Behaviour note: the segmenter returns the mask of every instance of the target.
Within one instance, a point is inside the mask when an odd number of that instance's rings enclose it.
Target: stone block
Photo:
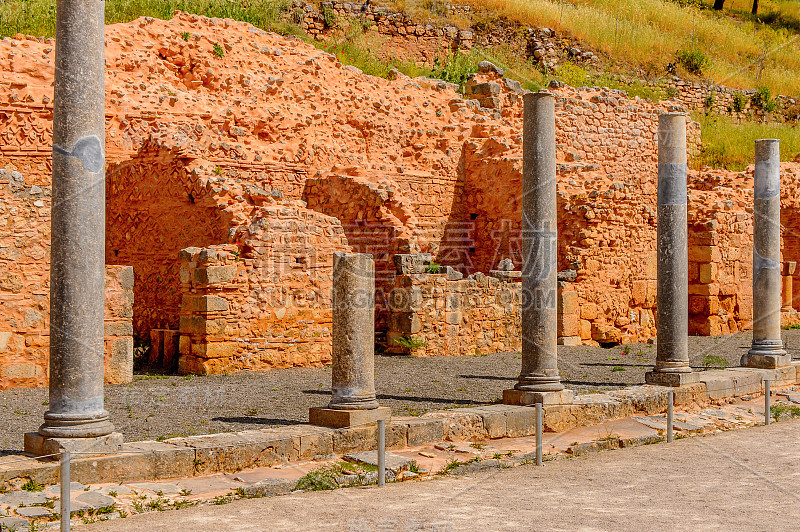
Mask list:
[[[560,391],[544,392],[536,392],[513,389],[503,390],[503,403],[507,405],[519,405],[523,406],[532,405],[539,403],[546,405],[565,404],[571,404],[574,399],[574,392],[566,389]]]
[[[441,419],[430,418],[428,419],[419,419],[406,422],[407,428],[407,441],[409,446],[418,446],[433,442],[442,441],[444,438],[443,427],[443,423]]]
[[[408,312],[413,313],[421,310],[423,301],[422,292],[419,286],[401,288],[396,286],[389,294],[389,307],[392,312]]]
[[[510,410],[507,414],[507,437],[521,437],[535,435],[536,431],[536,408],[529,406],[520,406]]]
[[[762,392],[764,387],[763,381],[769,380],[773,389],[777,387],[794,385],[797,381],[797,372],[795,364],[788,365],[772,369],[744,367],[736,368],[730,368],[730,371],[748,372],[759,374],[762,382]]]
[[[387,452],[385,455],[385,466],[387,470],[397,473],[401,471],[408,470],[411,466],[416,464],[416,460],[400,455]],[[374,450],[348,454],[343,456],[343,460],[350,462],[363,464],[378,467],[378,452]]]
[[[578,346],[582,344],[582,340],[581,336],[569,336],[567,337],[558,337],[557,342],[558,345],[571,346]]]
[[[377,424],[337,429],[333,434],[334,454],[342,454],[372,449],[377,445]]]
[[[112,453],[122,450],[123,435],[115,432],[105,436],[92,438],[53,438],[45,437],[37,433],[24,433],[24,449],[26,453],[35,456],[41,456],[66,452],[95,453],[99,454]],[[84,453],[81,457],[87,457]]]
[[[480,107],[484,108],[493,109],[502,109],[502,100],[497,97],[492,96],[488,97],[479,98],[478,100]]]
[[[707,284],[717,281],[718,267],[716,263],[703,263],[699,265],[699,282]]]
[[[741,366],[753,368],[772,369],[784,367],[791,365],[792,361],[791,355],[787,354],[781,355],[765,355],[749,353],[745,353],[742,357],[740,362]]]
[[[211,266],[204,268],[198,268],[194,270],[194,279],[196,283],[203,285],[227,283],[233,281],[237,273],[237,266],[234,265],[230,266]]]
[[[718,246],[707,246],[690,246],[688,249],[688,258],[689,262],[706,263],[717,263],[721,261],[721,254]]]
[[[132,336],[133,332],[132,321],[128,320],[123,321],[104,321],[104,336]],[[2,333],[0,333],[0,347],[2,347],[2,339],[1,337]]]
[[[646,373],[645,380],[646,383],[655,385],[676,387],[698,382],[698,378],[697,373],[693,372],[681,373],[672,373],[651,371]]]
[[[222,342],[192,343],[191,347],[192,355],[197,357],[209,359],[212,358],[229,358],[236,355],[238,348],[238,343],[234,341],[224,341]]]
[[[511,282],[520,281],[522,272],[520,271],[516,271],[490,270],[489,275],[494,278],[498,279],[504,282]]]
[[[501,85],[495,82],[485,82],[481,83],[476,83],[471,85],[468,90],[469,90],[468,95],[477,96],[497,96],[501,94],[502,90]]]
[[[592,339],[602,344],[619,344],[621,341],[621,331],[613,326],[605,324],[592,323],[592,333],[591,335]]]
[[[179,319],[179,329],[181,334],[217,336],[224,336],[226,331],[227,325],[225,320],[221,318],[217,319],[207,319],[201,316],[181,316]]]
[[[45,374],[43,367],[33,363],[21,363],[17,364],[6,364],[0,367],[0,376],[9,379],[30,379],[43,377]]]
[[[575,315],[578,311],[578,292],[574,291],[559,291],[558,300],[558,313],[566,315]]]
[[[581,340],[587,340],[591,339],[592,321],[582,319],[580,322],[580,336]]]
[[[229,310],[229,305],[228,301],[220,297],[211,295],[194,295],[184,294],[182,297],[181,310],[186,313],[199,312],[223,312]]]
[[[319,455],[328,455],[333,454],[333,432],[322,428],[318,428],[318,432],[314,432],[300,435],[299,460],[309,460]]]
[[[431,254],[427,253],[419,253],[415,254],[395,254],[393,259],[397,275],[414,274],[419,274],[424,273],[427,266],[431,264],[432,258]]]
[[[194,449],[196,457],[195,468],[196,473],[202,474],[226,471],[237,471],[250,467],[267,467],[299,459],[300,437],[294,427],[283,427],[278,429],[267,429],[259,431],[246,431],[235,433],[215,434],[168,440],[166,443],[185,446]]]
[[[178,446],[155,441],[137,441],[123,444],[123,449],[126,453],[138,452],[142,455],[128,454],[130,464],[126,466],[130,472],[141,471],[137,474],[131,474],[130,479],[151,480],[170,478],[190,477],[194,475],[195,450],[184,446]]]
[[[632,282],[631,289],[631,302],[633,306],[640,306],[644,305],[647,293],[647,288],[648,280],[638,280]]]
[[[12,332],[8,331],[2,331],[0,334],[0,354],[4,353],[8,347],[12,334]]]
[[[328,408],[314,407],[309,410],[309,422],[313,425],[335,428],[339,428],[357,426],[371,423],[375,423],[379,420],[389,420],[391,416],[391,408],[387,407],[380,407],[375,409],[363,410],[343,410]]]
[[[114,339],[111,343],[105,355],[104,368],[104,379],[106,384],[123,384],[133,382],[133,350],[134,344],[132,336],[128,336]]]
[[[557,335],[563,337],[570,337],[579,336],[580,332],[580,320],[577,315],[573,313],[574,314],[558,314],[557,321]]]

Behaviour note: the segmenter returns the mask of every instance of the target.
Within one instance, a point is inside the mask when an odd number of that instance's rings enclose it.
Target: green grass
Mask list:
[[[779,404],[775,404],[770,406],[770,413],[776,422],[781,420],[779,419],[785,414],[786,414],[793,419],[799,417],[800,417],[800,407],[795,405]]]
[[[106,24],[128,22],[142,16],[148,16],[167,20],[171,18],[175,10],[213,17],[234,19],[250,23],[265,30],[295,34],[298,28],[281,20],[291,7],[291,2],[287,0],[250,0],[246,1],[212,0],[113,0],[105,3]],[[0,2],[0,36],[12,36],[18,33],[37,36],[50,37],[55,36],[55,0],[19,0]]]
[[[753,164],[755,139],[776,138],[781,140],[781,161],[793,161],[800,155],[800,127],[777,123],[767,124],[752,122],[741,122],[736,119],[723,116],[694,113],[692,118],[700,123],[703,146],[700,153],[691,161],[694,167],[710,166],[715,168],[722,167],[736,171],[744,170],[748,165]]]
[[[724,357],[717,355],[708,354],[703,357],[702,361],[702,365],[707,369],[713,368],[722,369],[729,367],[730,365]]]

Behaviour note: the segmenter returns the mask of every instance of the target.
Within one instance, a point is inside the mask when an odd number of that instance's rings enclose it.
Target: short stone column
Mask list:
[[[780,160],[779,139],[762,139],[755,141],[753,269],[753,339],[751,348],[741,359],[741,366],[764,368],[776,368],[791,364],[791,357],[783,348],[781,337],[781,318],[780,314],[781,300],[780,238]]]
[[[504,391],[503,399],[506,404],[530,404],[538,402],[563,402],[570,393],[562,393],[564,387],[561,382],[557,362],[557,230],[555,116],[555,97],[549,92],[527,93],[524,98],[522,209],[521,231],[523,252],[521,318],[522,348],[522,370],[514,389]]]
[[[793,261],[786,261],[782,263],[782,269],[781,273],[782,277],[782,285],[781,289],[782,299],[781,310],[785,312],[790,312],[794,311],[793,304],[793,279],[796,269],[797,263]]]
[[[332,322],[332,399],[326,408],[310,408],[310,424],[339,428],[362,424],[388,418],[391,412],[388,407],[380,407],[376,398],[374,382],[375,266],[372,257],[367,254],[349,254],[335,252],[333,258]]]
[[[688,256],[686,115],[682,113],[666,113],[659,116],[658,147],[657,222],[657,358],[654,370],[646,374],[646,383],[669,386],[678,386],[698,381],[689,364],[688,347]]]
[[[121,435],[113,432],[114,428],[104,407],[104,342],[105,216],[105,170],[104,149],[105,127],[104,3],[75,0],[59,0],[57,9],[54,94],[52,181],[53,195],[51,225],[50,352],[49,406],[38,433],[25,434],[25,451],[33,454],[54,453],[64,449],[75,451],[105,451],[118,449],[123,441]]]

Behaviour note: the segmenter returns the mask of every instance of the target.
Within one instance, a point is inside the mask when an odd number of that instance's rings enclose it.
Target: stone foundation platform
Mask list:
[[[162,442],[144,441],[123,444],[121,453],[74,459],[72,467],[72,480],[86,484],[190,477],[219,472],[233,472],[252,467],[264,467],[301,460],[310,460],[319,455],[339,455],[376,449],[377,425],[373,424],[335,429],[302,424],[267,429],[176,438]],[[701,406],[743,395],[757,396],[763,392],[764,380],[770,379],[773,390],[798,384],[800,362],[777,370],[742,368],[696,372],[698,383],[675,387],[642,385],[600,394],[576,395],[571,404],[544,404],[544,431],[557,432],[633,416],[658,414],[666,411],[669,391],[675,392],[676,406]],[[536,410],[528,406],[494,404],[483,406],[427,413],[419,417],[394,417],[386,428],[386,448],[398,449],[442,441],[477,441],[500,438],[535,435]],[[32,479],[41,484],[58,483],[59,465],[55,460],[19,462],[23,456],[0,456],[0,487],[8,486],[14,479]]]

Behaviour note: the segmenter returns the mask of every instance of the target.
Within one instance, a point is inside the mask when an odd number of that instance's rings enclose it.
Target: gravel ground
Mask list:
[[[187,376],[137,375],[132,384],[106,387],[107,408],[115,425],[127,441],[164,438],[218,432],[248,430],[308,421],[308,408],[327,404],[330,386],[330,368],[294,368],[290,369],[199,377]],[[427,411],[490,403],[500,399],[502,390],[512,386],[522,364],[518,352],[478,356],[417,358],[376,356],[376,387],[381,404],[392,407],[394,415],[419,415]],[[655,345],[630,344],[607,349],[584,346],[559,348],[559,363],[563,380],[568,388],[581,392],[608,390],[644,382],[644,374],[655,364]],[[46,388],[0,391],[0,452],[22,449],[22,433],[36,430],[42,421],[48,396]],[[723,357],[730,365],[737,365],[741,356],[750,346],[751,334],[747,332],[723,337],[689,337],[692,366],[702,370],[705,356]],[[800,359],[800,330],[783,331],[790,353]]]

